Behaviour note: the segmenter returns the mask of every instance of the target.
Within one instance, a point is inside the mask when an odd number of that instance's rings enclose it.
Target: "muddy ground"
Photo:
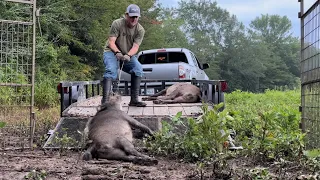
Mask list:
[[[22,151],[18,150],[4,151],[0,152],[0,180],[16,180],[29,178],[38,180],[42,177],[49,180],[58,180],[66,179],[70,180],[91,179],[144,179],[148,180],[155,179],[159,180],[164,179],[250,179],[254,179],[260,170],[252,170],[255,168],[263,168],[259,165],[246,158],[236,158],[228,161],[228,167],[218,170],[213,167],[209,167],[201,173],[197,169],[195,164],[180,162],[171,158],[156,157],[159,161],[158,165],[152,166],[144,166],[128,163],[116,161],[97,160],[93,161],[85,162],[80,159],[82,152],[68,151],[64,151],[61,155],[59,151],[44,151],[39,149],[37,150],[26,150]],[[264,178],[281,179],[296,179],[303,174],[307,175],[308,173],[305,169],[293,164],[282,168],[274,164],[263,163],[269,167],[269,174]]]
[[[62,156],[57,152],[46,152],[39,150],[26,150],[22,152],[18,151],[13,151],[1,152],[0,167],[0,179],[2,180],[25,179],[26,176],[31,175],[33,170],[36,170],[38,177],[45,175],[41,170],[45,170],[46,174],[46,178],[51,180],[58,179],[78,180],[83,179],[184,179],[191,175],[195,165],[182,163],[181,162],[163,159],[159,159],[159,164],[155,166],[142,166],[129,163],[114,161],[95,161],[85,162],[79,159],[81,153],[72,151],[73,152],[67,152]]]

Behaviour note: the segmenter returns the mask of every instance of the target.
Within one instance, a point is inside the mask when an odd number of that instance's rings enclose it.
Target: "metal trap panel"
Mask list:
[[[63,148],[70,147],[81,147],[82,144],[84,139],[83,134],[86,124],[88,120],[88,117],[82,118],[84,117],[62,117],[53,131],[50,135],[43,147],[46,148],[58,148],[65,147]]]

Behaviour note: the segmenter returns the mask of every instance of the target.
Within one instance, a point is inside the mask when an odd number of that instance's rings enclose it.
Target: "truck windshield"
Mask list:
[[[181,52],[155,52],[157,53],[142,54],[138,57],[140,58],[138,59],[141,64],[151,64],[168,63],[172,63],[183,62],[188,63],[185,53]]]

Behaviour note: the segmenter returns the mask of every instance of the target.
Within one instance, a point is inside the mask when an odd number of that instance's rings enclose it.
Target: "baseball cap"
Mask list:
[[[140,16],[140,10],[139,6],[138,6],[134,4],[130,4],[127,8],[126,14],[127,12],[130,17],[135,16],[141,17]]]

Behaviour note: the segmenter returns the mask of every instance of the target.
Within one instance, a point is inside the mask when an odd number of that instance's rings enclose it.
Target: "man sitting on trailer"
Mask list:
[[[117,72],[119,68],[119,64],[118,61],[120,61],[120,67],[123,66],[122,70],[130,74],[131,74],[131,98],[129,106],[134,106],[143,107],[147,104],[138,100],[140,88],[141,78],[143,75],[142,65],[140,63],[134,55],[138,52],[139,47],[143,39],[145,33],[144,29],[138,22],[140,15],[140,8],[134,4],[130,4],[127,8],[124,18],[114,20],[110,28],[108,40],[107,40],[103,56],[104,63],[105,67],[105,71],[102,82],[103,92],[102,104],[108,101],[109,96],[111,91],[112,81],[117,78]]]

